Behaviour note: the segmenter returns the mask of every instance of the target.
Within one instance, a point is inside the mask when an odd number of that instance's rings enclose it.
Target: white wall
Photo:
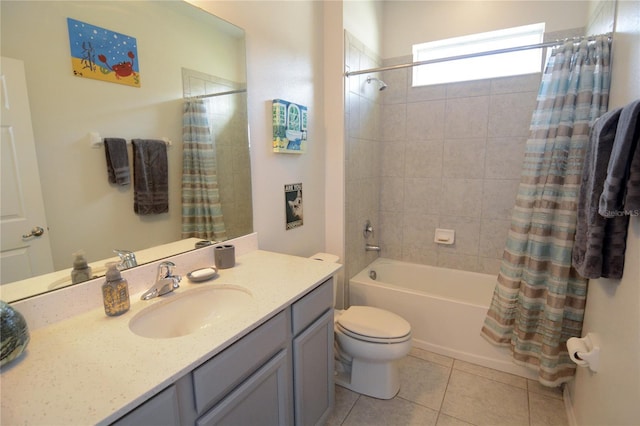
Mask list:
[[[325,249],[325,150],[326,146],[323,92],[323,2],[297,1],[215,1],[189,1],[245,29],[246,35],[248,78],[248,96],[251,149],[254,229],[259,235],[260,248],[290,254],[308,256]],[[309,112],[308,152],[302,155],[276,154],[271,151],[272,126],[271,121],[271,100],[278,98],[308,106]],[[289,231],[285,230],[284,184],[303,183],[304,226]]]
[[[603,279],[590,280],[583,333],[596,333],[601,345],[601,358],[599,372],[593,373],[584,368],[578,368],[575,381],[570,388],[574,415],[578,425],[637,425],[640,420],[640,303],[640,217],[632,217],[629,228],[623,278],[619,281]],[[609,109],[621,107],[634,100],[640,99],[640,1],[619,1],[618,6],[613,46],[612,79]]]
[[[384,3],[384,12],[382,52],[383,59],[411,54],[411,45],[418,43],[540,22],[546,22],[546,33],[585,26],[589,1],[415,1],[393,0]]]

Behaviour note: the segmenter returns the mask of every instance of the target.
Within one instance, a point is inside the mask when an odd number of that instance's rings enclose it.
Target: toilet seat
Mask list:
[[[411,331],[411,327],[409,323],[401,317],[391,312],[382,309],[366,306],[353,306],[343,312],[336,320],[336,328],[341,332],[356,339],[368,342],[377,343],[387,343],[385,344],[405,342],[410,339]]]

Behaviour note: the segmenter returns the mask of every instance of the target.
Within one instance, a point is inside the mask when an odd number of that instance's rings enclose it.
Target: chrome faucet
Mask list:
[[[381,247],[376,245],[368,244],[368,242],[365,246],[365,251],[374,251],[379,252],[381,251]]]
[[[158,266],[158,272],[156,280],[153,286],[141,295],[141,300],[148,300],[168,293],[173,291],[177,288],[179,288],[179,283],[181,280],[181,276],[177,275],[173,275],[173,269],[176,265],[172,262],[168,261],[163,261]]]
[[[137,266],[137,263],[135,255],[133,252],[126,250],[114,249],[113,252],[117,254],[120,258],[119,270],[120,269],[122,270],[131,268]]]

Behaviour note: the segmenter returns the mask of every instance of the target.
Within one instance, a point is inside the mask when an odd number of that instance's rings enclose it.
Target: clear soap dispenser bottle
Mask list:
[[[126,280],[121,277],[120,270],[117,268],[118,262],[110,262],[106,264],[107,269],[106,274],[106,280],[102,287],[104,307],[106,315],[111,316],[118,316],[128,311],[130,307],[130,302],[128,284]]]
[[[71,278],[72,284],[78,283],[92,279],[92,270],[88,265],[83,251],[81,249],[80,251],[73,253],[74,258],[73,267],[71,274]]]

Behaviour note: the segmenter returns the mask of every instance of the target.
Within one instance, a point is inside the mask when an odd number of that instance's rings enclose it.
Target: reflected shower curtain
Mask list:
[[[588,281],[577,274],[571,263],[577,213],[577,203],[583,163],[591,126],[595,120],[607,111],[610,74],[609,61],[609,40],[605,37],[598,37],[595,42],[566,43],[553,51],[545,69],[538,95],[537,107],[533,114],[520,183],[496,287],[481,333],[491,343],[510,347],[514,361],[518,364],[537,369],[539,382],[547,386],[556,386],[570,379],[575,371],[575,365],[569,358],[566,346],[568,338],[581,335]]]
[[[183,162],[182,185],[182,238],[193,237],[218,241],[226,240],[226,235],[219,195],[216,166],[216,158],[214,142],[211,133],[206,108],[202,100],[191,100],[184,103],[183,118]]]

